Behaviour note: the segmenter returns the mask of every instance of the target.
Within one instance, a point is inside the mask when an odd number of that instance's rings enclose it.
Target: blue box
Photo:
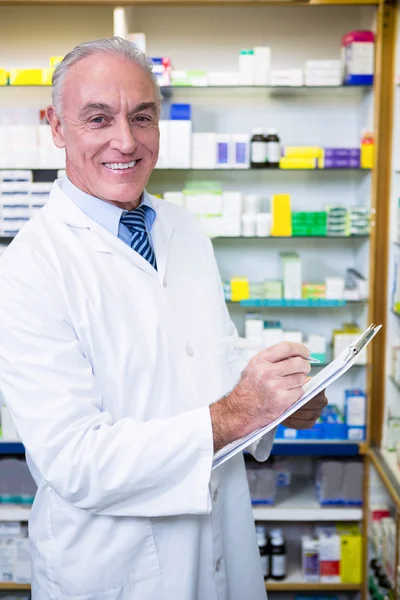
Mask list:
[[[191,104],[171,104],[170,111],[170,120],[191,120]]]
[[[355,86],[360,85],[373,85],[374,77],[373,75],[350,75],[350,74],[345,76],[344,81],[344,85]]]

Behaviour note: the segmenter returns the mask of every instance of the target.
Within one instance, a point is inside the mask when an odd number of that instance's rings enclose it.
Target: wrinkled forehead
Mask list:
[[[64,109],[75,113],[80,112],[89,104],[110,106],[114,111],[122,111],[129,112],[139,105],[158,105],[158,99],[155,85],[149,73],[142,67],[123,57],[113,56],[102,54],[96,54],[85,58],[72,65],[65,77],[63,99]]]

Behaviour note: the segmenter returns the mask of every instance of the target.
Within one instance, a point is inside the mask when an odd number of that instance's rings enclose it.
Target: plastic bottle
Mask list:
[[[257,542],[260,554],[261,566],[263,576],[265,582],[269,575],[269,559],[267,539],[265,528],[261,525],[257,525],[256,528]]]
[[[270,168],[279,168],[279,164],[281,156],[281,146],[280,139],[275,128],[273,128],[268,130],[268,134],[266,138],[267,144],[267,166]]]
[[[280,529],[276,529],[270,532],[270,577],[274,580],[283,580],[287,576],[286,555],[286,545],[284,537]]]
[[[267,139],[263,132],[261,128],[257,128],[252,130],[252,134],[250,147],[251,163],[251,168],[266,168],[267,164]]]

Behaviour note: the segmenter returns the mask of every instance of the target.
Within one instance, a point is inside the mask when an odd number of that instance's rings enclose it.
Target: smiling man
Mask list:
[[[189,213],[149,195],[144,189],[158,158],[160,93],[144,56],[127,41],[114,38],[81,44],[66,56],[53,75],[53,104],[47,112],[55,144],[66,151],[66,178],[55,182],[48,204],[21,232],[0,260],[0,386],[27,452],[28,465],[39,487],[29,520],[33,567],[32,600],[261,600],[265,595],[243,459],[240,454],[212,472],[213,453],[228,443],[272,421],[299,398],[310,369],[308,349],[299,344],[279,344],[258,354],[245,366],[220,340],[237,334],[228,314],[211,245]],[[312,426],[326,402],[323,394],[293,415],[287,425],[300,428]],[[272,442],[271,434],[251,450],[258,459],[267,459]]]

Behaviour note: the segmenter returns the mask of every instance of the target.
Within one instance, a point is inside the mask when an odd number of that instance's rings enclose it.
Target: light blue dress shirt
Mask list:
[[[128,212],[110,203],[89,195],[78,188],[65,176],[60,183],[62,191],[87,215],[114,235],[130,246],[132,240],[133,234],[125,225],[120,223],[121,214]],[[146,210],[145,215],[146,228],[151,242],[151,229],[156,217],[156,213],[147,200],[146,193],[143,193],[140,205],[144,204],[150,207],[151,210]]]

